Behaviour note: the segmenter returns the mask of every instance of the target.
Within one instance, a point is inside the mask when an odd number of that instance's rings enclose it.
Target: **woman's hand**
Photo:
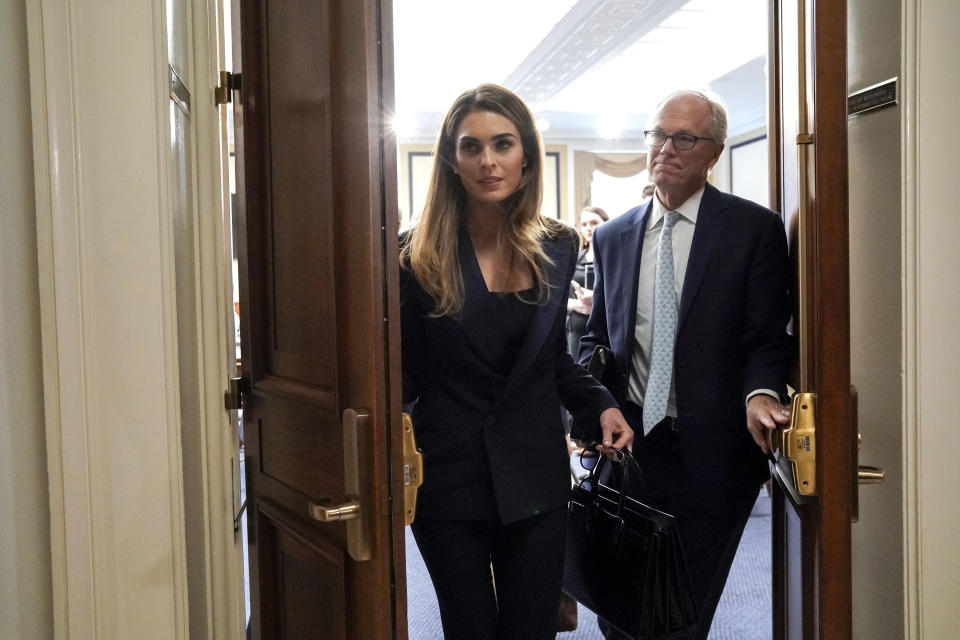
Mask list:
[[[632,450],[632,444],[634,437],[633,431],[618,408],[608,408],[600,414],[600,423],[602,434],[600,449],[603,453],[613,455],[613,448]]]
[[[593,298],[593,290],[584,288],[575,282],[574,292],[577,298],[569,298],[567,306],[568,312],[573,311],[589,316],[592,310]]]
[[[593,290],[584,288],[577,289],[577,298],[580,305],[583,310],[579,312],[589,316],[592,311],[593,301]]]

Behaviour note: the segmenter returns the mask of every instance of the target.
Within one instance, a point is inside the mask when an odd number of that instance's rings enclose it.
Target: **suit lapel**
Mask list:
[[[632,354],[633,328],[636,322],[636,315],[639,271],[644,237],[652,207],[652,198],[646,205],[639,207],[629,214],[635,218],[621,233],[619,244],[616,251],[606,251],[609,258],[603,268],[609,271],[610,277],[605,276],[607,282],[616,283],[613,292],[614,300],[625,300],[630,302],[623,309],[623,335],[609,335],[611,345],[615,353]],[[611,304],[610,295],[605,292],[608,308]],[[618,277],[613,277],[616,270]]]
[[[511,370],[503,397],[507,396],[525,369],[529,367],[543,346],[560,311],[559,307],[566,302],[569,283],[565,279],[573,252],[573,244],[564,236],[560,238],[549,238],[544,243],[544,249],[554,264],[547,269],[550,291],[549,298],[546,304],[539,305],[522,344],[517,358]]]
[[[719,191],[714,187],[707,184],[702,198],[689,256],[680,303],[677,328],[678,333],[682,326],[704,277],[720,236],[727,223],[728,217],[727,207]]]
[[[465,227],[461,226],[459,236],[459,259],[464,288],[464,298],[463,307],[459,316],[456,320],[461,329],[471,343],[478,344],[477,337],[485,335],[489,330],[483,310],[488,292],[467,231]]]

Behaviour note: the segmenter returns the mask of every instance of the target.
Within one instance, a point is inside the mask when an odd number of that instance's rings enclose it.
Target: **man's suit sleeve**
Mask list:
[[[579,360],[582,365],[587,365],[594,350],[597,345],[610,346],[606,318],[606,307],[604,289],[603,266],[603,253],[600,234],[596,233],[601,230],[598,228],[595,232],[593,238],[594,262],[593,305],[586,327],[586,333],[581,337],[579,353]]]
[[[789,275],[790,271],[784,228],[778,216],[768,213],[764,230],[750,266],[747,285],[743,350],[746,358],[742,394],[744,399],[752,392],[759,389],[772,389],[785,398],[785,381],[794,352],[794,341],[786,331],[790,313]]]

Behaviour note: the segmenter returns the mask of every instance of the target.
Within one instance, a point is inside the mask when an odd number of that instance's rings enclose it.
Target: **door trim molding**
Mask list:
[[[207,600],[205,624],[209,639],[234,639],[243,637],[246,624],[243,589],[243,537],[233,530],[235,513],[234,474],[238,445],[236,415],[224,411],[223,394],[228,386],[228,376],[236,374],[235,335],[232,322],[233,314],[229,188],[227,183],[228,147],[225,112],[232,104],[215,106],[213,98],[221,70],[239,71],[224,59],[225,51],[220,32],[224,27],[223,0],[203,0],[192,3],[192,34],[191,49],[194,102],[192,119],[195,138],[193,165],[197,216],[197,321],[201,394],[203,398],[203,451],[199,456],[204,465],[202,490],[206,501],[205,520],[206,559],[204,593]]]
[[[960,264],[955,245],[960,229],[956,211],[956,152],[960,139],[951,105],[960,100],[960,91],[955,82],[955,30],[949,27],[960,21],[960,4],[902,0],[903,78],[903,122],[901,126],[903,215],[903,413],[905,637],[912,639],[924,637],[949,637],[960,623],[960,612],[957,608],[956,568],[960,563],[960,551],[954,541],[960,529],[960,514],[956,509],[955,487],[960,483],[960,470],[953,455],[960,443],[956,417],[960,409],[960,398],[956,393],[956,363],[960,353],[960,342],[955,325],[960,309],[955,280]]]
[[[918,39],[918,8],[915,0],[903,0],[902,6],[901,143],[901,186],[903,214],[902,229],[902,323],[903,393],[902,404],[903,444],[902,448],[903,484],[904,587],[904,637],[908,640],[920,640],[920,604],[921,600],[919,523],[919,480],[918,455],[920,439],[918,409],[918,260],[917,215],[919,195],[915,180],[918,161],[916,148],[917,102],[916,94],[919,70]]]
[[[175,300],[167,153],[169,140],[165,25],[162,4],[105,0],[93,8],[63,0],[43,0],[27,4],[35,176],[48,477],[49,481],[55,637],[187,637],[187,596],[176,362]]]

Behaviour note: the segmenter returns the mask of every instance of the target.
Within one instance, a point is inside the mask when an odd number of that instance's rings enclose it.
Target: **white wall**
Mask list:
[[[860,486],[860,520],[852,526],[853,604],[854,638],[893,638],[891,630],[903,629],[903,582],[902,481],[901,464],[903,436],[901,390],[901,272],[900,128],[902,111],[899,105],[863,114],[848,121],[850,253],[851,380],[859,393],[859,430],[864,440],[859,462],[884,468],[886,483]],[[848,93],[900,75],[900,0],[848,0]]]
[[[0,3],[0,42],[4,42],[0,63],[0,179],[0,210],[2,217],[0,236],[0,638],[41,640],[53,637],[49,513],[44,440],[36,229],[25,6],[21,0]]]

